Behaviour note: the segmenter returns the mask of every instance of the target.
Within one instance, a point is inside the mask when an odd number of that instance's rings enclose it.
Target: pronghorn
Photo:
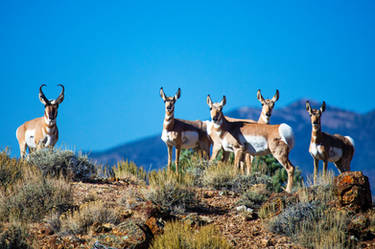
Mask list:
[[[327,170],[328,162],[333,162],[336,167],[339,171],[341,173],[345,171],[350,171],[350,165],[354,152],[354,142],[352,138],[348,136],[342,136],[338,134],[331,135],[321,131],[321,114],[325,111],[326,105],[324,100],[320,109],[312,109],[310,105],[309,101],[306,101],[306,109],[310,116],[312,127],[311,142],[310,140],[309,152],[314,160],[314,184],[316,184],[317,177],[319,164],[319,160],[323,160],[323,175],[326,175]]]
[[[209,135],[216,134],[219,139],[212,139],[214,144],[212,153],[211,160],[215,159],[217,153],[220,148],[224,148],[225,151],[233,151],[235,155],[235,166],[239,167],[241,156],[242,158],[244,152],[250,153],[252,155],[261,155],[272,154],[286,170],[288,175],[288,181],[286,189],[287,192],[291,192],[293,184],[293,177],[295,168],[289,160],[289,153],[294,144],[294,138],[292,128],[286,124],[274,125],[252,123],[241,121],[236,121],[232,122],[227,120],[223,114],[222,110],[226,102],[225,95],[220,103],[212,103],[210,96],[209,94],[207,97],[207,103],[210,108],[210,113],[212,122],[208,123],[207,130]]]
[[[252,123],[256,123],[255,122],[263,124],[269,124],[271,115],[275,104],[276,102],[279,98],[279,92],[276,88],[276,92],[272,99],[264,99],[261,93],[261,89],[258,89],[257,94],[257,98],[261,104],[262,106],[261,114],[260,115],[258,121],[256,121],[249,119],[241,119],[233,118],[226,116],[225,116],[228,121],[244,121]],[[253,159],[253,156],[252,156],[247,153],[246,152],[245,159],[247,165],[248,175],[251,168],[252,163]],[[223,151],[223,154],[222,161],[226,161],[229,157],[229,152]]]
[[[39,98],[41,102],[45,107],[44,112],[44,116],[26,122],[17,128],[16,135],[19,144],[21,157],[22,159],[26,153],[26,149],[29,148],[29,153],[37,149],[44,147],[53,147],[56,143],[58,139],[58,129],[56,123],[57,113],[59,105],[63,101],[64,97],[64,86],[61,84],[57,85],[63,88],[58,98],[54,100],[48,100],[43,93],[42,88],[47,85],[44,84],[39,87]]]
[[[175,103],[180,96],[181,92],[179,87],[175,96],[171,97],[167,97],[164,92],[162,87],[160,90],[160,95],[163,100],[165,104],[165,116],[163,124],[163,129],[161,139],[166,143],[168,151],[168,168],[169,170],[172,162],[172,157],[173,147],[175,147],[176,154],[175,155],[176,172],[178,173],[179,159],[181,149],[194,148],[199,149],[202,153],[205,152],[208,160],[210,152],[211,141],[209,137],[206,132],[206,124],[203,122],[198,120],[196,121],[190,121],[179,119],[174,119],[174,109]]]

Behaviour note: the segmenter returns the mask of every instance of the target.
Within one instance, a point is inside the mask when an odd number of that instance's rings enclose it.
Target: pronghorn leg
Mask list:
[[[214,144],[213,146],[212,153],[210,158],[210,162],[214,161],[216,159],[217,155],[221,148],[221,146],[217,144]]]
[[[247,165],[246,172],[247,176],[248,174],[249,176],[252,171],[252,166],[253,156],[248,153],[246,153],[245,156],[246,165]]]
[[[272,154],[285,169],[287,172],[288,176],[288,180],[287,185],[285,191],[289,193],[291,193],[294,179],[293,180],[295,168],[288,158],[289,154],[289,150],[288,145],[283,142],[279,142],[271,145],[270,148]]]
[[[313,177],[314,185],[317,184],[317,180],[319,168],[319,160],[315,158],[314,159],[314,173]]]
[[[327,173],[328,163],[328,161],[323,161],[323,177],[326,177]]]
[[[221,161],[224,162],[228,162],[230,154],[230,152],[226,151],[223,150],[223,155]]]
[[[20,158],[23,159],[25,158],[27,146],[26,143],[21,143],[19,144],[20,150]]]
[[[235,150],[234,153],[235,157],[234,161],[234,165],[237,171],[240,167],[240,162],[243,156],[244,150],[241,148],[239,148]]]
[[[168,172],[171,168],[172,160],[173,146],[169,145],[167,145],[168,153],[168,167],[167,165]]]
[[[179,160],[181,149],[179,146],[176,146],[175,149],[176,153],[175,158],[176,156],[175,161],[176,169],[176,173],[179,174]]]

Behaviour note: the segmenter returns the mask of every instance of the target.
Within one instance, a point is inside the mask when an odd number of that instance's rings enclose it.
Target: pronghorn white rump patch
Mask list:
[[[281,138],[281,140],[285,142],[291,150],[292,147],[293,149],[294,143],[294,136],[292,128],[288,125],[284,123],[281,123],[279,127],[279,134]]]
[[[199,136],[198,132],[192,131],[184,131],[186,132],[182,132],[182,148],[192,148],[196,146],[198,142],[199,138]]]
[[[32,148],[36,148],[35,137],[35,130],[26,130],[25,135],[25,141],[28,147]]]
[[[353,138],[352,138],[349,136],[345,136],[345,138],[347,138],[353,146],[354,148],[355,146],[355,144]]]
[[[328,160],[332,162],[335,162],[339,160],[342,156],[343,152],[341,148],[334,147],[330,147],[329,152],[329,156]]]
[[[245,143],[247,151],[249,151],[251,155],[258,155],[267,154],[268,152],[268,144],[266,138],[262,136],[246,135],[245,135],[240,138],[241,143]]]

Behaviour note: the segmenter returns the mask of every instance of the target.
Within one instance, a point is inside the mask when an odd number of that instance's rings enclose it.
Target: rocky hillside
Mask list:
[[[328,106],[322,118],[323,130],[330,133],[337,133],[345,135],[349,135],[355,140],[356,149],[352,165],[352,170],[360,170],[370,177],[371,183],[375,183],[375,161],[371,159],[375,158],[375,110],[365,114],[359,114],[341,109],[336,107]],[[90,157],[104,164],[112,164],[119,160],[128,159],[135,162],[138,165],[143,165],[145,169],[153,169],[165,166],[167,162],[167,153],[166,146],[160,138],[160,134],[129,143],[100,152],[93,152]],[[301,99],[283,108],[276,108],[273,112],[271,122],[275,124],[284,122],[292,126],[295,133],[296,142],[295,147],[291,153],[291,159],[294,164],[300,167],[305,175],[311,173],[313,169],[311,157],[308,150],[310,140],[311,126],[308,114],[305,108],[305,99]],[[260,112],[260,108],[246,107],[242,107],[225,113],[230,117],[257,119]],[[310,102],[314,108],[318,107],[322,103]],[[329,168],[335,169],[333,165],[329,163]]]

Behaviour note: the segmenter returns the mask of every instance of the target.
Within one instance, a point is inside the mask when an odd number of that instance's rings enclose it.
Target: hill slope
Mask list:
[[[375,157],[375,110],[366,114],[359,114],[334,107],[328,106],[322,117],[322,130],[331,133],[337,133],[350,136],[355,140],[356,149],[352,164],[352,170],[360,170],[370,177],[372,183],[375,181],[375,160],[371,160]],[[113,164],[119,160],[126,159],[136,162],[137,165],[143,165],[145,169],[155,169],[165,166],[167,162],[167,150],[165,145],[158,135],[153,136],[112,148],[105,151],[92,153],[90,157],[104,164]],[[311,133],[311,128],[310,119],[305,109],[305,99],[301,99],[285,107],[274,110],[271,119],[271,123],[275,124],[284,122],[293,127],[296,142],[290,157],[293,164],[300,167],[305,175],[312,172],[313,168],[312,164],[313,162],[308,150]],[[225,113],[230,117],[244,118],[257,119],[260,112],[260,108],[246,107],[242,107]],[[313,107],[316,108],[322,103],[311,102]],[[333,169],[337,172],[333,165],[329,163],[329,168]]]

